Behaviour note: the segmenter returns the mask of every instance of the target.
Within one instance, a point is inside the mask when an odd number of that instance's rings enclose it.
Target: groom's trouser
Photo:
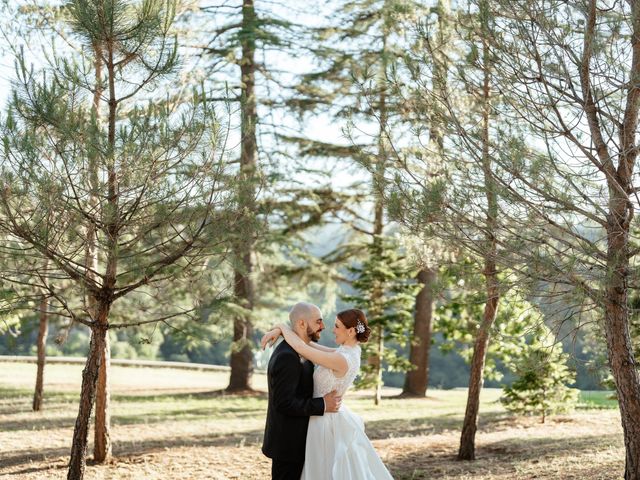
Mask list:
[[[274,459],[272,462],[272,480],[299,480],[304,466],[304,462],[288,462]]]

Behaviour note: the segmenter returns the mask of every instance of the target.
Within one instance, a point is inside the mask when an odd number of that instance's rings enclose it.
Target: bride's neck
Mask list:
[[[357,339],[353,338],[350,338],[343,343],[343,346],[347,346],[352,347],[357,345],[358,343]]]

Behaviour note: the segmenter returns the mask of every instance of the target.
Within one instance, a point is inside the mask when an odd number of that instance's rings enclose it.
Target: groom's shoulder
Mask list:
[[[294,364],[298,364],[299,355],[287,344],[283,341],[275,349],[268,363],[268,373],[271,375],[280,372],[284,369],[288,371]]]
[[[293,348],[283,339],[277,346],[274,351],[274,354],[282,355],[293,354],[297,355],[297,354]]]
[[[283,340],[279,344],[274,350],[272,356],[272,360],[276,361],[280,359],[285,359],[289,357],[297,359],[299,356],[295,351],[287,342]]]

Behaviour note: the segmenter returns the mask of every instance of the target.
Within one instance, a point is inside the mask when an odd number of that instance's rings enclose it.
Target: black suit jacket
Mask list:
[[[275,349],[270,359],[267,370],[268,388],[269,394],[267,416],[262,450],[265,455],[275,460],[294,462],[304,462],[307,429],[310,415],[324,415],[324,398],[313,398],[313,364],[307,360],[301,363],[299,355],[286,341],[282,341]]]

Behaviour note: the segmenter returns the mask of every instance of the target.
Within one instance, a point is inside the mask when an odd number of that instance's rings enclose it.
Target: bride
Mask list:
[[[326,479],[338,480],[393,479],[377,454],[365,433],[362,419],[343,405],[338,412],[310,417],[307,433],[304,468],[300,480],[311,480]],[[313,376],[314,388],[313,397],[321,397],[330,392],[335,390],[339,396],[343,395],[353,383],[359,371],[361,350],[359,344],[368,340],[371,331],[364,313],[357,309],[349,309],[337,314],[333,331],[338,348],[331,348],[313,343],[307,344],[286,324],[281,324],[265,334],[261,341],[262,347],[275,343],[276,339],[282,334],[286,342],[300,355],[317,365]]]

